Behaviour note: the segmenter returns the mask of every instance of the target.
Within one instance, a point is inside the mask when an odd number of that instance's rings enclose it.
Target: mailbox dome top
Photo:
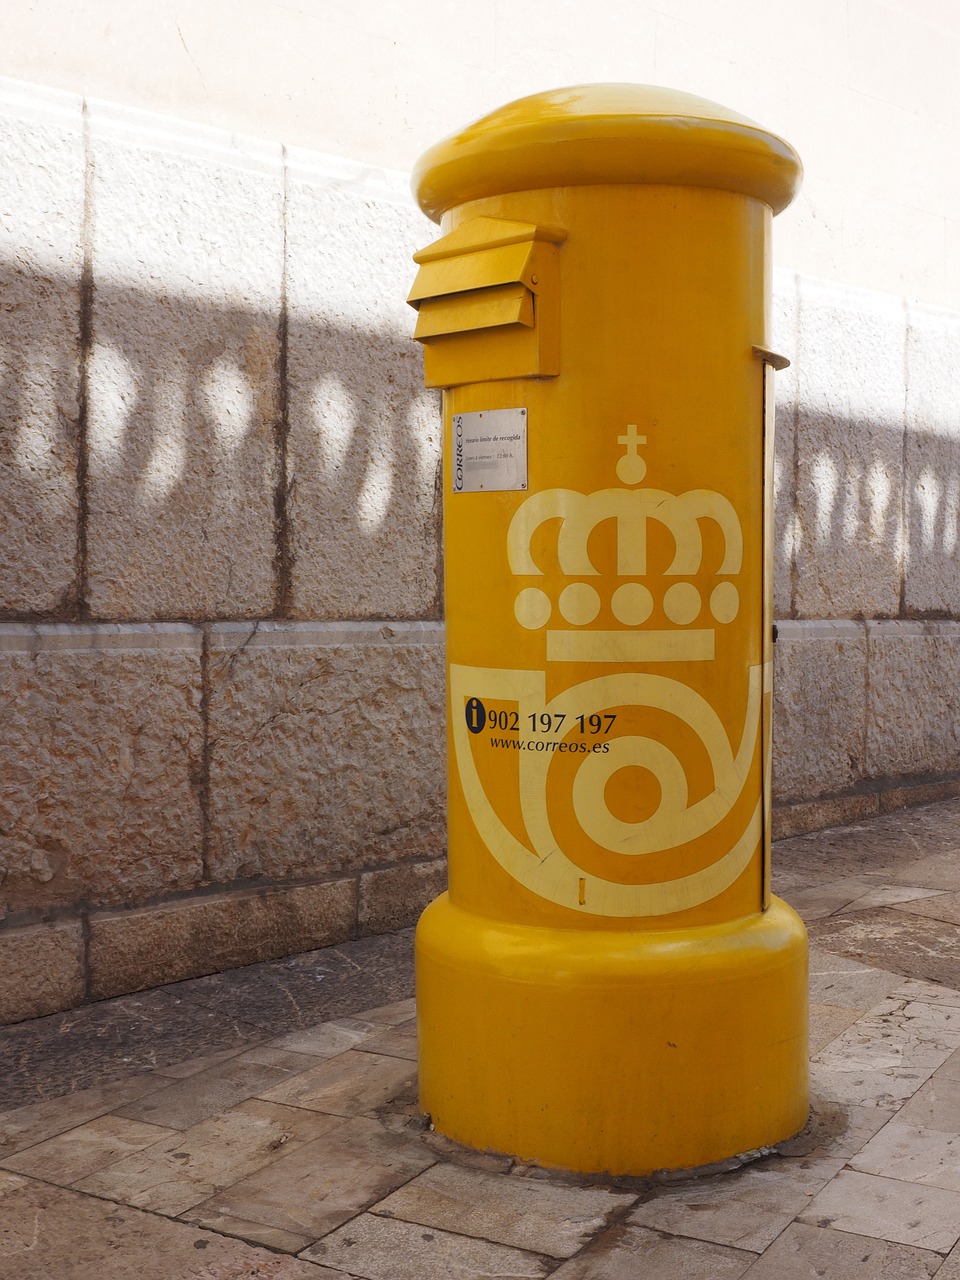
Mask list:
[[[564,88],[536,94],[505,105],[429,149],[414,166],[413,189],[423,211],[437,222],[446,210],[477,198],[530,189],[612,183],[686,185],[730,191],[758,198],[778,213],[793,199],[803,173],[798,154],[788,143],[747,118],[700,97],[671,89],[629,84],[601,84]]]

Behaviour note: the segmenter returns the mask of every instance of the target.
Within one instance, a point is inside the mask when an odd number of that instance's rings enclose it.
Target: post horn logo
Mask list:
[[[536,532],[548,521],[557,521],[556,558],[566,583],[555,602],[539,584],[520,585],[514,603],[515,619],[527,630],[545,632],[545,662],[594,665],[598,675],[569,686],[546,703],[546,670],[513,670],[450,665],[454,745],[463,792],[479,834],[495,858],[514,878],[545,899],[591,914],[624,917],[669,914],[709,901],[733,883],[747,866],[761,839],[762,812],[759,797],[739,835],[717,843],[722,855],[685,875],[642,885],[615,878],[618,858],[639,858],[683,849],[718,827],[737,806],[757,756],[765,681],[762,666],[748,667],[743,727],[734,743],[708,699],[678,677],[682,663],[715,661],[717,629],[734,622],[742,606],[737,581],[743,562],[743,528],[731,502],[715,490],[697,489],[678,494],[641,485],[648,470],[639,450],[647,441],[631,423],[617,441],[625,448],[615,467],[621,486],[585,493],[565,488],[536,491],[519,506],[508,528],[506,552],[511,572],[520,580],[545,576],[531,549]],[[524,727],[541,713],[570,725],[616,710],[632,712],[632,730],[611,736],[605,750],[577,757],[571,787],[572,808],[581,833],[556,830],[548,810],[547,777],[555,761],[574,757],[532,749],[539,744],[524,740]],[[469,731],[462,710],[472,698],[509,703],[517,707],[519,732],[515,752],[499,752],[505,767],[519,770],[519,793],[526,840],[508,829],[485,791],[475,753],[483,750],[487,739]],[[618,771],[632,767],[647,770],[658,782],[661,796],[655,812],[637,822],[620,818],[607,806],[607,784]],[[674,717],[694,732],[713,773],[708,793],[689,784],[692,765],[641,725],[647,709]],[[592,628],[603,605],[588,544],[593,529],[606,520],[616,520],[617,576],[602,578],[619,630]],[[723,558],[707,595],[692,580],[702,570],[704,521],[715,521],[723,537]],[[648,530],[656,523],[671,536],[674,555],[659,581],[648,574]],[[584,838],[614,856],[604,874],[584,869],[574,860],[573,849]],[[658,603],[671,627],[647,627]],[[603,671],[611,664],[656,670]],[[551,626],[557,612],[566,626]]]

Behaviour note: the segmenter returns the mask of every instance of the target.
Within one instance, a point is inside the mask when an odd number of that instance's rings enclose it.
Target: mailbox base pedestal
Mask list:
[[[576,1172],[645,1175],[660,1169],[692,1168],[789,1138],[804,1125],[808,1112],[807,1009],[807,943],[803,925],[791,908],[775,897],[766,912],[723,924],[673,931],[569,930],[498,922],[463,911],[444,894],[427,908],[416,931],[421,1106],[439,1132],[465,1145]]]

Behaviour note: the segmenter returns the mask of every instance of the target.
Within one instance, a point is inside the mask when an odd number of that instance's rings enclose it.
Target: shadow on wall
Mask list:
[[[957,619],[960,609],[960,434],[905,428],[903,422],[855,423],[803,414],[790,405],[778,405],[776,447],[775,616],[785,619]]]
[[[439,619],[439,419],[434,395],[423,391],[419,349],[395,327],[345,319],[328,323],[282,303],[277,313],[110,284],[26,276],[8,268],[0,274],[5,324],[0,350],[2,618],[16,621],[250,623],[236,628],[184,627],[143,639],[134,663],[129,627],[108,654],[102,642],[47,655],[41,671],[19,638],[13,678],[30,693],[12,701],[5,746],[17,769],[4,887],[14,911],[75,903],[130,907],[212,885],[296,882],[443,855],[442,665],[439,643],[388,635],[379,621]],[[794,372],[779,384],[776,614],[797,619],[957,618],[960,433],[935,393],[953,371],[939,330],[908,327],[903,308],[890,321],[889,355],[863,324],[852,349],[841,346],[847,324],[826,353],[818,352],[816,315],[798,326]],[[897,636],[872,646],[862,634],[842,637],[779,645],[778,796],[790,800],[841,792],[875,778],[955,770],[952,702],[915,680],[919,649]],[[270,619],[378,622],[351,639],[258,635],[256,622]],[[871,418],[869,395],[841,387],[851,369],[864,384],[899,371]],[[940,665],[960,648],[951,637],[937,641]]]
[[[428,624],[440,615],[437,397],[423,390],[419,348],[396,329],[319,321],[281,303],[276,313],[121,286],[23,274],[8,267],[0,271],[0,492],[0,617],[6,622],[196,623],[98,632],[69,626],[35,646],[22,627],[1,628],[3,794],[0,798],[0,919],[28,924],[49,910],[137,907],[216,887],[310,885],[339,876],[361,929],[377,930],[373,885],[395,874],[413,906],[441,873],[444,842],[441,645]],[[301,625],[263,635],[258,624],[285,618]],[[410,620],[415,626],[391,631],[389,620]],[[312,625],[348,619],[344,630]]]
[[[960,358],[960,316],[885,295],[781,273],[775,298],[778,333],[795,366],[778,377],[777,466],[776,615],[801,619],[957,618],[960,614],[960,558],[957,553],[960,500],[960,408],[953,383]]]
[[[321,322],[281,306],[280,316],[108,284],[72,288],[66,281],[28,277],[7,270],[0,275],[6,322],[0,353],[0,474],[3,486],[0,616],[8,620],[140,620],[438,618],[440,614],[439,401],[422,388],[419,348],[395,328]],[[898,418],[881,396],[875,418],[840,392],[822,395],[820,386],[836,384],[834,371],[816,369],[817,350],[800,329],[794,373],[779,384],[777,439],[776,615],[797,618],[960,617],[960,432],[923,404],[924,389],[901,392]]]
[[[438,465],[439,435],[436,397],[423,391],[419,349],[400,332],[324,323],[285,311],[272,315],[110,285],[75,289],[62,280],[26,278],[8,270],[0,273],[0,292],[7,314],[0,349],[0,475],[3,484],[1,616],[8,620],[114,620],[288,618],[438,618],[440,610]]]

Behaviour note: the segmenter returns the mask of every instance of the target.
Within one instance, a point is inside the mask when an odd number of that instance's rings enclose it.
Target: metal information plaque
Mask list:
[[[527,408],[515,408],[456,414],[453,419],[452,485],[454,493],[469,492],[527,490]]]

